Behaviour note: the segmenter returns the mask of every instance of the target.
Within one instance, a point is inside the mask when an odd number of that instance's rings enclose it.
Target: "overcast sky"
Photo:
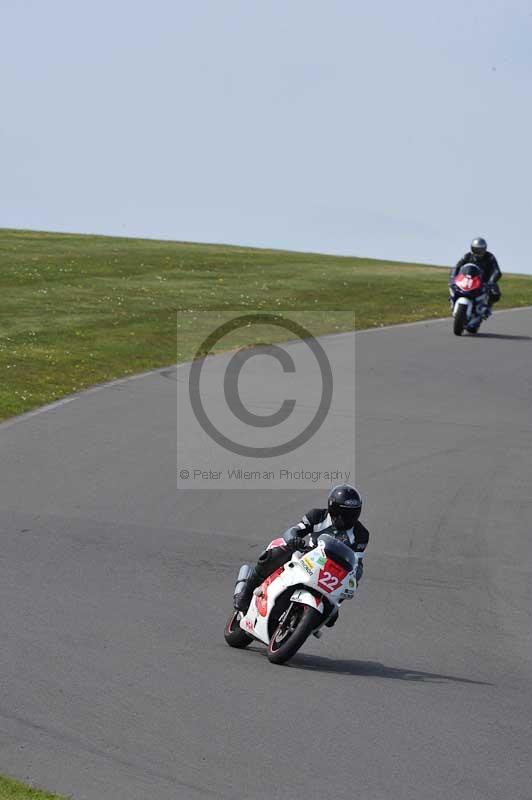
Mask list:
[[[360,1],[352,0],[96,0],[0,0],[0,226],[141,236],[208,242],[223,242],[448,264],[464,253],[472,237],[483,235],[507,271],[532,271],[532,0]]]

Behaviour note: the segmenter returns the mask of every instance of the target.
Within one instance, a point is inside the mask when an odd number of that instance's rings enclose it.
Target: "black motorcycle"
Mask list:
[[[475,264],[470,263],[462,266],[453,281],[449,288],[452,306],[453,324],[454,335],[461,336],[464,330],[471,334],[477,334],[482,321],[488,318],[491,313],[488,302],[489,298],[489,290],[487,285],[484,281],[481,269]]]

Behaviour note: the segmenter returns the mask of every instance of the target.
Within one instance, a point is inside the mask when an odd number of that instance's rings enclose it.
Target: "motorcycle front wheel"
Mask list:
[[[271,663],[280,664],[286,663],[300,648],[312,632],[320,623],[322,614],[309,606],[299,603],[292,603],[271,637],[267,653]]]
[[[465,305],[459,305],[453,320],[453,331],[455,335],[460,336],[462,335],[465,326],[467,322],[467,309]]]
[[[232,647],[239,648],[246,648],[254,639],[239,627],[239,611],[233,611],[226,624],[224,631],[224,637],[227,644]]]

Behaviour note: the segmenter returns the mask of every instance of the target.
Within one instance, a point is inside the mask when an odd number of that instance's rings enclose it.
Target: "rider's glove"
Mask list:
[[[289,548],[293,551],[304,550],[306,546],[305,539],[302,537],[296,536],[290,539],[287,544]]]

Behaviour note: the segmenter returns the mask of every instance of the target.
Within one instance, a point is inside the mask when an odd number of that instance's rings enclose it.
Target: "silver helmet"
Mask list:
[[[479,237],[472,240],[471,245],[471,251],[474,255],[478,256],[482,256],[486,253],[487,249],[487,243],[485,239],[481,237]]]

